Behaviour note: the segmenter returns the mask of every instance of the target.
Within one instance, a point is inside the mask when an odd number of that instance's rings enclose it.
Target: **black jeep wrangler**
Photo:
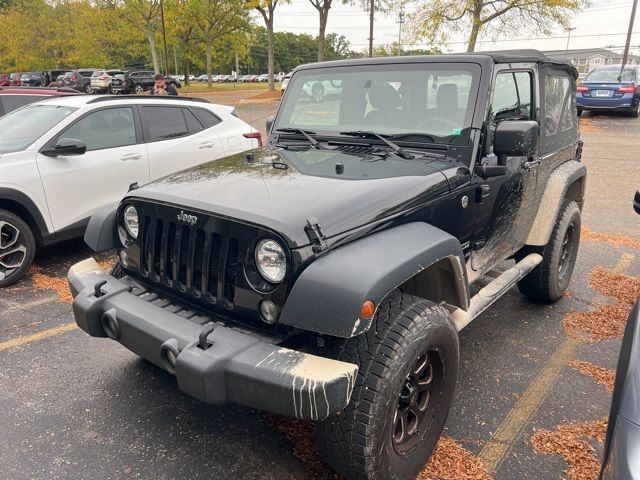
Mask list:
[[[103,208],[91,220],[85,239],[95,251],[117,247],[120,261],[109,276],[91,258],[72,267],[69,274],[76,323],[91,336],[111,338],[174,375],[179,389],[207,403],[232,402],[284,415],[317,421],[321,454],[336,471],[350,479],[410,479],[416,475],[428,459],[443,428],[454,394],[458,365],[458,332],[515,285],[533,301],[545,303],[560,299],[569,282],[577,255],[586,173],[581,156],[574,92],[577,70],[534,50],[456,55],[365,59],[311,64],[296,69],[275,117],[269,121],[269,146],[186,170],[129,192],[120,204]],[[501,273],[488,281],[486,274],[500,266]]]

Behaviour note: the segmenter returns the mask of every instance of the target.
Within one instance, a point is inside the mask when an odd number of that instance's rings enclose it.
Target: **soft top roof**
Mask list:
[[[487,60],[494,63],[539,63],[558,66],[574,77],[574,79],[578,77],[577,69],[567,60],[548,57],[542,52],[532,49],[522,49],[520,50],[487,51],[468,53],[459,53],[440,55],[403,56],[399,57],[378,57],[328,61],[301,65],[295,68],[295,70],[302,70],[327,67],[353,65],[379,64],[417,62],[467,62],[480,61],[481,57],[486,65]]]

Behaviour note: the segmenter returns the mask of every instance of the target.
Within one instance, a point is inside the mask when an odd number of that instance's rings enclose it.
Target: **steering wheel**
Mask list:
[[[449,135],[453,134],[453,130],[459,130],[460,126],[452,120],[445,119],[441,119],[431,118],[433,119],[428,119],[421,122],[416,125],[416,129],[424,129],[430,132],[436,132],[443,131],[445,127],[450,127],[451,132]],[[436,127],[434,128],[429,128],[429,126]]]

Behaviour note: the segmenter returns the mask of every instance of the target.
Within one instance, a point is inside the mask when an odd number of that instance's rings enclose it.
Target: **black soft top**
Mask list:
[[[532,49],[523,49],[519,50],[489,51],[440,55],[403,56],[397,57],[378,57],[328,61],[297,66],[294,70],[302,70],[338,66],[399,63],[416,62],[467,62],[492,63],[538,63],[550,66],[556,66],[576,79],[578,75],[577,69],[567,60],[548,57],[542,52]]]

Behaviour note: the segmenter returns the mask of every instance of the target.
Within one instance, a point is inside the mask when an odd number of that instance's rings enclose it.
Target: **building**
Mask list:
[[[580,73],[587,73],[599,66],[614,64],[622,64],[623,55],[604,48],[590,48],[588,49],[554,50],[543,52],[549,57],[557,59],[566,59],[570,60]],[[627,64],[640,64],[640,56],[629,54]]]

